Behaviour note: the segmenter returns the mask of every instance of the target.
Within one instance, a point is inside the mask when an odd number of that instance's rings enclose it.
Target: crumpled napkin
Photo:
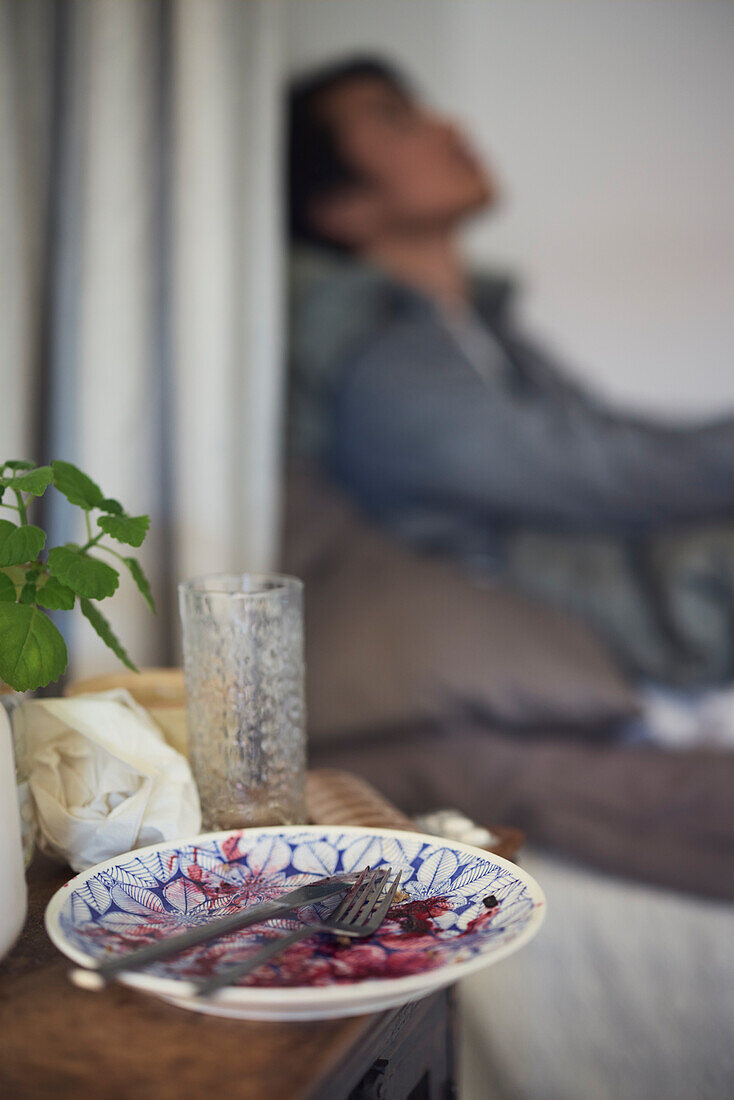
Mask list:
[[[123,689],[65,699],[27,700],[13,714],[14,731],[23,746],[30,790],[35,803],[42,849],[68,862],[76,872],[132,849],[157,842],[196,834],[202,825],[199,798],[187,759],[168,745],[148,713]]]

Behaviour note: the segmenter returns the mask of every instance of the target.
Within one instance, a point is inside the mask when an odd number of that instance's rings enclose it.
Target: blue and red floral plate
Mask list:
[[[131,852],[77,875],[54,895],[46,911],[46,928],[54,944],[76,963],[86,966],[208,919],[277,897],[300,884],[337,873],[385,865],[401,871],[406,898],[394,904],[379,932],[366,940],[344,943],[325,936],[300,942],[256,973],[204,1000],[192,997],[192,982],[242,958],[269,938],[297,926],[289,918],[246,929],[123,977],[125,983],[184,1007],[221,1015],[254,1019],[310,1019],[363,1014],[416,1000],[502,958],[526,944],[536,933],[544,916],[544,895],[532,877],[506,860],[470,846],[410,832],[349,827],[291,826],[213,833],[185,842],[166,842]]]

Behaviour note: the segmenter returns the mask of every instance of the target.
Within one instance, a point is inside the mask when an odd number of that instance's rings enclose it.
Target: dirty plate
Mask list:
[[[413,832],[329,826],[291,826],[212,833],[179,843],[166,842],[134,851],[80,873],[55,894],[46,910],[46,928],[54,944],[77,964],[88,966],[190,926],[275,898],[299,885],[336,873],[386,865],[401,871],[405,898],[393,905],[380,931],[364,941],[339,942],[323,935],[300,942],[252,975],[204,1000],[193,997],[193,983],[245,957],[269,939],[297,927],[297,921],[282,919],[245,929],[120,978],[128,985],[192,1010],[248,1019],[311,1019],[364,1014],[416,1000],[510,954],[534,937],[544,917],[544,895],[535,881],[517,866],[482,849]]]

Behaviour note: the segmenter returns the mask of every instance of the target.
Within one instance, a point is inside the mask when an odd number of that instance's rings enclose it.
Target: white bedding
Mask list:
[[[632,743],[658,745],[667,749],[703,748],[725,750],[734,749],[734,685],[696,690],[677,689],[665,686],[648,684],[639,688],[640,714],[627,724],[626,737]]]
[[[460,991],[463,1046],[461,1100],[732,1100],[734,1096],[734,906],[618,880],[531,852],[522,862],[544,888],[549,902],[546,920],[534,942],[514,956],[461,984]]]

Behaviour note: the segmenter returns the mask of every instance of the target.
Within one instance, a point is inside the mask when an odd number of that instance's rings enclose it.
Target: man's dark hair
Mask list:
[[[309,215],[315,200],[321,199],[347,185],[359,182],[359,176],[343,158],[331,127],[318,108],[325,95],[344,85],[363,78],[377,78],[402,91],[407,88],[407,81],[389,64],[377,57],[359,56],[337,62],[298,79],[290,87],[288,97],[287,139],[288,223],[291,240],[318,245],[339,251],[347,251],[339,243],[323,237],[312,226]]]

